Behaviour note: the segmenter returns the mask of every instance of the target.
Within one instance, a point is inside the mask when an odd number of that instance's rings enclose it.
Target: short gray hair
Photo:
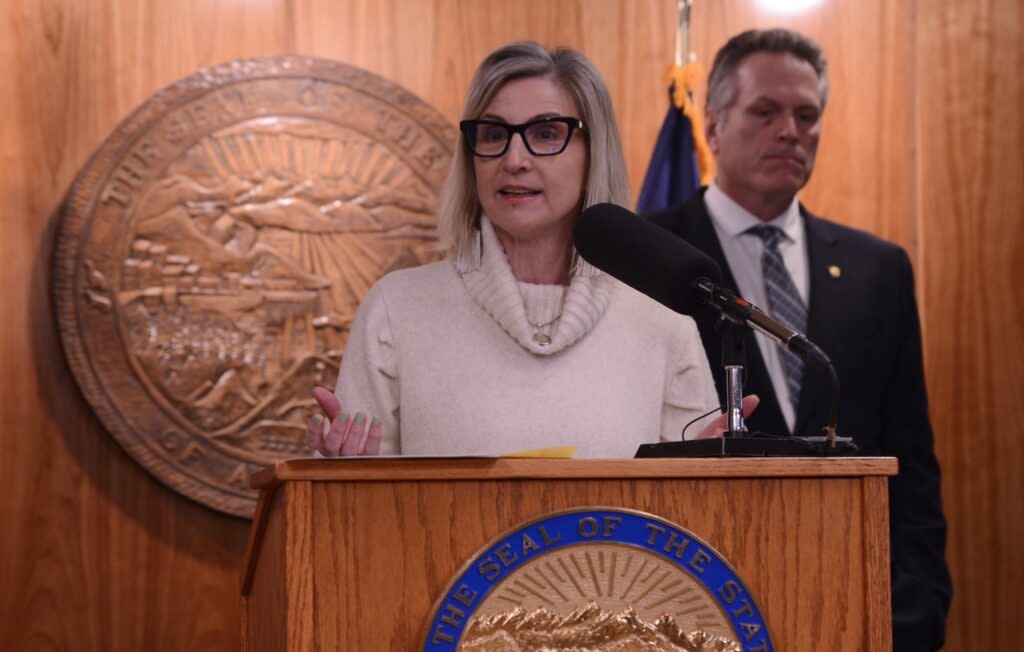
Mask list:
[[[744,58],[759,52],[788,53],[810,64],[817,74],[821,93],[822,110],[825,106],[829,90],[827,63],[822,50],[818,43],[798,32],[786,29],[778,28],[766,30],[749,30],[732,37],[716,54],[708,80],[706,111],[720,112],[728,109],[736,99],[736,69]]]
[[[537,77],[549,78],[569,93],[581,114],[588,140],[588,165],[582,207],[604,202],[627,205],[630,199],[630,191],[625,160],[610,93],[594,65],[582,53],[566,48],[548,49],[536,42],[522,41],[503,46],[489,54],[479,66],[470,85],[461,119],[478,119],[504,83],[517,79]],[[438,222],[441,245],[460,255],[468,252],[479,226],[482,208],[478,198],[472,153],[460,132],[450,172],[442,191]]]

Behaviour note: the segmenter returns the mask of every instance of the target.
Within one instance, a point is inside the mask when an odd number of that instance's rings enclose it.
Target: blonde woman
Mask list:
[[[464,110],[456,156],[442,196],[439,229],[452,254],[446,260],[385,275],[368,293],[352,326],[335,393],[319,387],[314,392],[331,426],[316,416],[306,436],[310,446],[326,456],[366,454],[493,454],[545,446],[574,445],[581,457],[631,457],[642,442],[678,439],[685,425],[719,405],[710,370],[694,321],[665,308],[578,258],[570,240],[580,210],[601,201],[626,205],[630,200],[626,168],[609,92],[593,65],[580,53],[566,49],[548,50],[534,42],[519,42],[497,49],[482,62],[471,84]],[[721,419],[705,428],[691,427],[687,436],[709,436],[722,430]]]

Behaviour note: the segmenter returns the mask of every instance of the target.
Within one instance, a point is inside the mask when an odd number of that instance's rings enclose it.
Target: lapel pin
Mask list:
[[[828,271],[829,275],[833,278],[839,278],[841,275],[841,270],[839,266],[833,265],[828,265]]]

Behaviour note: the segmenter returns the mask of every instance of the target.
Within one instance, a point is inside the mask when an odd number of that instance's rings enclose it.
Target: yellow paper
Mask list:
[[[577,446],[562,446],[556,447],[540,448],[508,453],[501,455],[504,458],[539,458],[562,459],[574,458]]]

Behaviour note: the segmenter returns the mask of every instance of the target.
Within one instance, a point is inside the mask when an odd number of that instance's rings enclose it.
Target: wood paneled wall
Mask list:
[[[981,0],[968,3],[918,2],[916,39],[915,180],[918,288],[924,326],[932,418],[937,426],[937,449],[943,468],[944,503],[950,523],[949,556],[954,578],[954,604],[949,622],[951,650],[1010,649],[1019,645],[1024,627],[1012,598],[1024,583],[1024,381],[1024,186],[1024,80],[1024,8],[1018,0]]]
[[[238,649],[238,570],[248,523],[208,511],[158,484],[120,450],[91,413],[64,364],[50,300],[50,269],[57,210],[77,170],[123,116],[160,88],[207,65],[247,56],[296,53],[339,59],[381,74],[412,90],[455,121],[469,77],[479,59],[497,44],[524,37],[583,49],[604,73],[615,98],[634,189],[640,183],[665,107],[661,76],[672,55],[675,0],[249,0],[6,0],[0,7],[0,393],[0,446],[6,462],[0,484],[0,650],[229,650]],[[698,0],[694,15],[694,48],[704,65],[729,34],[748,27],[784,24],[803,30],[823,42],[830,59],[833,86],[816,176],[802,197],[815,211],[901,243],[915,260],[925,336],[927,368],[950,534],[950,555],[956,592],[950,623],[948,650],[1010,649],[1021,636],[1021,620],[1012,611],[1024,572],[1024,440],[1021,436],[1024,318],[1021,259],[1024,248],[1024,136],[1018,111],[1024,104],[1024,17],[1018,0],[942,3],[929,0],[828,0],[801,17],[773,16],[747,0]]]

